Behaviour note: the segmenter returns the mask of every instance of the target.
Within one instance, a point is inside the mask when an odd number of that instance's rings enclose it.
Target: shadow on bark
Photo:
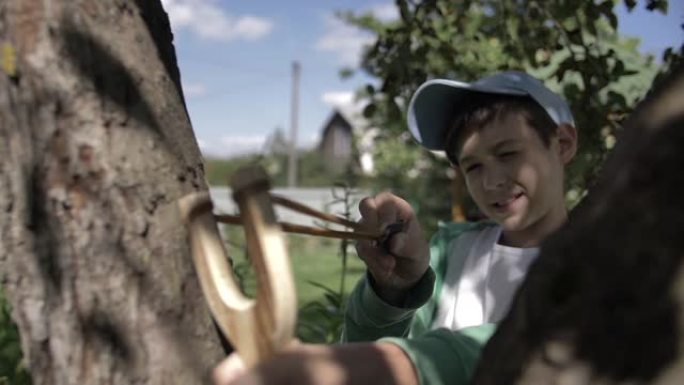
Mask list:
[[[112,351],[113,355],[125,362],[129,366],[134,363],[133,349],[129,341],[126,337],[124,332],[115,323],[111,322],[110,318],[106,313],[98,311],[94,311],[82,321],[83,333],[87,341],[95,340],[106,346]]]
[[[131,117],[138,121],[142,127],[149,127],[162,138],[166,136],[148,102],[143,97],[139,89],[138,83],[119,59],[112,55],[107,48],[87,34],[82,32],[68,19],[63,19],[61,31],[66,57],[79,72],[81,77],[89,80],[94,87],[97,94],[114,104],[125,112],[125,116]]]

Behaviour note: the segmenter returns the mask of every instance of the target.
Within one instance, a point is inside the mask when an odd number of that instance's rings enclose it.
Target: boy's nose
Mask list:
[[[483,182],[483,188],[487,191],[494,191],[503,188],[506,184],[507,178],[504,172],[495,168],[484,169]]]

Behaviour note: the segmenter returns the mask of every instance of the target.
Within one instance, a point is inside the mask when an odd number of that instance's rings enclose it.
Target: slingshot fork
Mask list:
[[[240,210],[249,254],[256,275],[257,287],[255,299],[247,298],[240,290],[228,261],[228,257],[218,231],[217,223],[212,211],[213,206],[208,192],[190,194],[178,200],[181,214],[188,227],[194,264],[200,280],[201,287],[215,320],[248,367],[252,366],[268,357],[292,340],[296,323],[297,308],[295,286],[291,267],[281,230],[277,222],[269,192],[270,187],[267,175],[261,167],[249,167],[238,170],[233,176],[231,182],[234,198]]]

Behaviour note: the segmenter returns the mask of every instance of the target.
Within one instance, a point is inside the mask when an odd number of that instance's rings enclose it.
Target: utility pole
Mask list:
[[[299,88],[300,64],[294,60],[292,68],[292,89],[291,112],[291,121],[289,147],[288,164],[288,187],[295,187],[297,183],[297,142],[298,120],[298,108]]]

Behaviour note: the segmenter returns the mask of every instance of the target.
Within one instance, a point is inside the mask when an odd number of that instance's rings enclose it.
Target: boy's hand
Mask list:
[[[234,352],[231,354],[214,368],[212,375],[214,385],[226,385],[234,383],[239,379],[247,374],[247,370],[242,360],[238,354]]]
[[[401,306],[407,293],[420,279],[429,267],[429,248],[413,210],[411,206],[404,200],[395,195],[385,192],[372,197],[367,197],[360,202],[359,209],[362,217],[359,223],[364,231],[375,232],[382,232],[391,224],[403,221],[404,229],[390,238],[386,251],[374,241],[359,241],[356,245],[357,253],[366,264],[373,279],[377,294],[384,300],[393,305]]]
[[[213,374],[214,385],[364,385],[372,383],[380,385],[417,385],[418,380],[412,364],[403,351],[397,345],[386,343],[361,343],[335,346],[317,345],[298,345],[286,349],[269,360],[258,365],[253,370],[246,370],[238,355],[233,353],[215,368]]]

